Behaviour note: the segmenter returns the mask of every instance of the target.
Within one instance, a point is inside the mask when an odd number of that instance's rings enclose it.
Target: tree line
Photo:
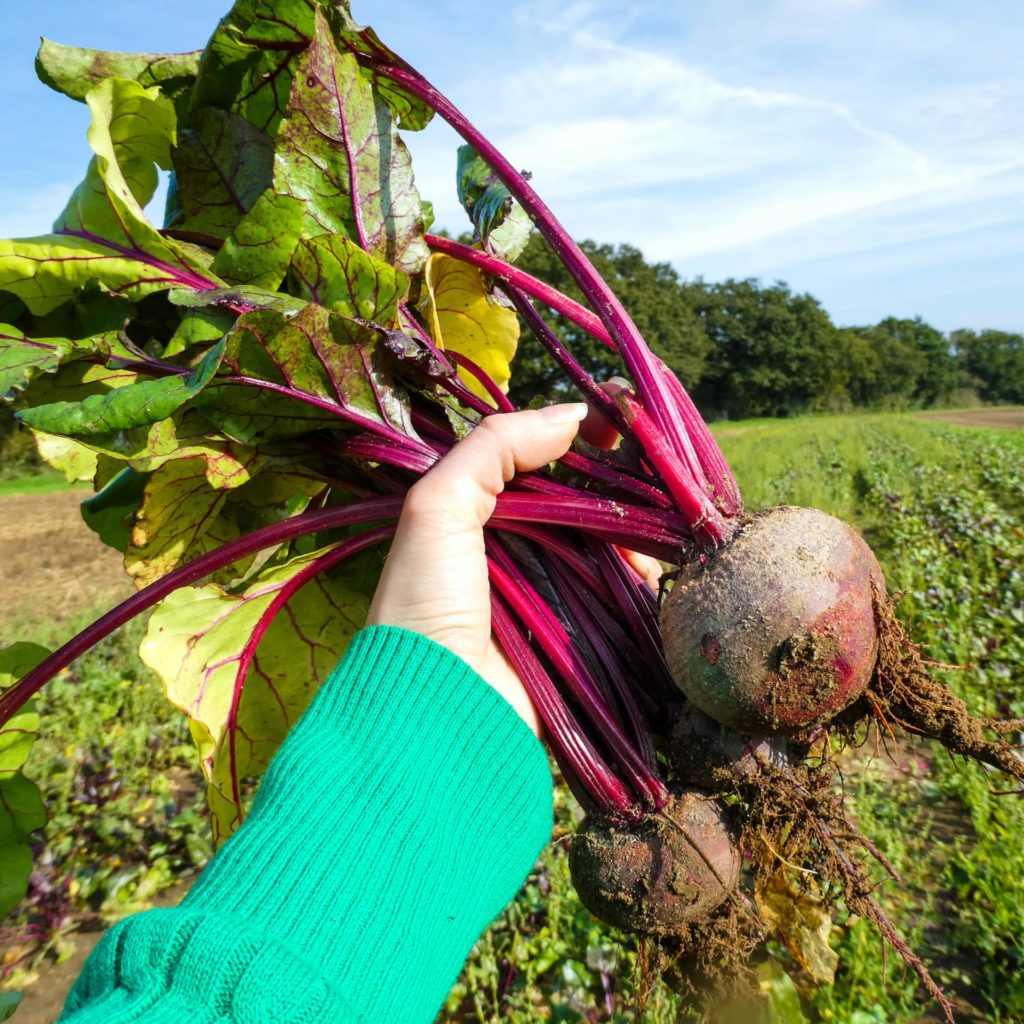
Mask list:
[[[766,285],[752,279],[717,282],[684,281],[668,263],[647,263],[639,250],[627,244],[615,246],[586,241],[581,246],[619,296],[656,353],[679,375],[705,417],[712,420],[863,409],[890,410],[976,402],[1024,404],[1024,336],[1006,331],[962,329],[946,335],[920,319],[886,318],[868,327],[837,327],[814,297],[793,292],[782,282]],[[523,406],[538,397],[566,398],[571,386],[529,331],[525,329],[513,367],[510,398]],[[598,381],[622,372],[620,358],[546,307],[541,314]],[[28,430],[17,430],[12,404],[0,401],[0,475],[30,471],[39,466]],[[582,302],[582,295],[544,241],[535,235],[516,264]]]
[[[975,403],[1024,403],[1024,335],[1000,331],[962,329],[947,335],[920,319],[887,318],[872,326],[837,327],[813,295],[795,293],[781,281],[767,286],[756,280],[684,281],[668,263],[648,263],[632,245],[601,245],[587,241],[581,246],[621,299],[654,351],[678,374],[708,419],[790,416],[810,412],[839,412],[860,409],[888,410]],[[510,396],[518,405],[540,395],[551,398],[565,395],[568,385],[531,333],[525,331],[513,368]],[[622,372],[619,358],[558,315],[543,309],[544,318],[598,380]],[[579,291],[541,237],[534,237],[516,265],[582,301]]]

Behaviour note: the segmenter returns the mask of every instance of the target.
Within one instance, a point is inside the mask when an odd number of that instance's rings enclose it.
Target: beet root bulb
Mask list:
[[[667,935],[680,933],[686,926],[703,919],[725,901],[738,884],[740,864],[738,836],[720,803],[713,797],[697,790],[684,790],[674,794],[665,808],[635,824],[618,825],[596,817],[588,817],[574,838],[568,857],[574,885],[584,905],[599,918],[614,926],[638,932]]]
[[[786,767],[789,763],[786,739],[780,736],[758,737],[743,737],[731,731],[695,707],[688,705],[680,711],[674,723],[667,750],[669,761],[679,778],[689,785],[718,792],[734,792],[744,786],[756,785],[763,781],[766,769]]]
[[[797,736],[830,719],[856,701],[873,677],[878,646],[874,604],[884,592],[884,578],[872,551],[852,527],[818,510],[781,506],[752,517],[703,566],[691,565],[680,576],[662,608],[661,629],[668,664],[678,686],[694,705],[738,734]]]

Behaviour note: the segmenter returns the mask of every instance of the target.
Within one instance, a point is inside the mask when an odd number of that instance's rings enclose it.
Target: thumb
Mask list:
[[[445,521],[453,527],[471,530],[482,528],[493,513],[497,496],[516,473],[533,470],[559,458],[568,450],[588,409],[586,403],[572,403],[512,413],[488,416],[409,491],[402,517],[435,522]]]

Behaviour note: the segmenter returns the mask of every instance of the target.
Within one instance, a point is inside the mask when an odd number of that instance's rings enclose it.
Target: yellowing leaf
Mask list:
[[[49,465],[63,473],[69,483],[90,480],[94,477],[97,466],[97,453],[76,441],[66,437],[38,432],[33,432],[37,451],[41,459]]]
[[[425,278],[428,293],[425,306],[433,337],[440,348],[459,353],[478,365],[503,391],[507,391],[510,377],[510,363],[516,352],[519,336],[518,318],[514,312],[496,303],[488,293],[479,270],[461,261],[443,254],[434,253],[427,262]],[[491,402],[486,391],[470,373],[460,367],[460,375],[472,392]]]
[[[217,548],[239,536],[237,525],[219,515],[226,496],[226,491],[211,488],[206,477],[206,461],[200,458],[169,460],[150,474],[125,557],[125,568],[140,589],[158,579],[179,565]],[[228,569],[227,578],[238,573]]]
[[[760,880],[755,888],[755,899],[760,914],[766,926],[778,934],[793,957],[818,984],[832,984],[838,963],[838,956],[828,943],[832,925],[831,915],[813,889],[804,890],[796,886],[791,869],[782,866],[765,880]]]
[[[217,841],[223,840],[239,825],[242,815],[239,780],[263,771],[287,733],[336,664],[353,633],[364,624],[369,597],[328,576],[320,576],[293,596],[262,638],[246,680],[236,719],[232,724],[231,710],[237,671],[245,644],[260,618],[287,582],[324,551],[319,551],[266,571],[241,594],[231,594],[218,585],[179,589],[155,610],[139,654],[161,676],[171,701],[189,715],[192,734],[200,754]]]

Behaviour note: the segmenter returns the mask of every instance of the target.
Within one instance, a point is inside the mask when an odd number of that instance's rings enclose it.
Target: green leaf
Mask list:
[[[192,110],[215,107],[236,113],[272,137],[284,113],[298,58],[313,35],[314,12],[321,0],[237,0],[230,12],[221,20],[202,57],[193,96]]]
[[[29,751],[39,733],[39,716],[33,703],[29,702],[6,723],[0,727],[0,781],[19,771],[26,761]],[[8,646],[0,650],[0,694],[15,683],[49,655],[51,651],[37,644],[20,642]]]
[[[459,199],[474,225],[476,236],[486,250],[506,261],[512,261],[522,253],[528,242],[533,225],[525,210],[515,201],[510,192],[472,146],[462,145],[458,151],[457,183]]]
[[[365,252],[344,235],[331,234],[302,241],[291,264],[301,297],[349,316],[373,321],[384,326],[392,326],[398,324],[398,305],[408,290],[409,281],[404,273]]]
[[[130,467],[125,467],[99,492],[81,503],[80,509],[83,520],[104,543],[116,550],[123,552],[127,549],[131,535],[130,525],[141,502],[147,477]]]
[[[315,37],[299,61],[285,117],[277,131],[274,188],[306,203],[304,234],[307,238],[327,233],[343,234],[379,258],[412,274],[420,270],[428,254],[423,237],[423,210],[414,184],[410,154],[398,135],[389,109],[360,71],[355,55],[338,52],[325,19],[317,14]]]
[[[56,370],[62,359],[72,348],[72,343],[65,339],[53,339],[39,340],[29,339],[20,331],[10,325],[2,324],[0,328],[0,398],[11,400],[39,373],[50,373]]]
[[[352,19],[349,0],[333,0],[329,8],[329,15],[333,27],[339,39],[351,50],[400,67],[406,63],[384,43],[370,26],[361,26]],[[377,90],[398,119],[399,126],[405,130],[416,131],[423,129],[433,117],[434,110],[419,97],[409,92],[383,74],[375,74],[370,68],[366,73],[370,75]]]
[[[150,243],[164,244],[155,228],[146,221],[142,209],[154,195],[158,181],[156,166],[169,171],[172,167],[171,149],[176,133],[176,119],[173,106],[156,88],[145,89],[135,82],[121,79],[108,79],[89,92],[86,98],[92,116],[87,138],[94,155],[86,178],[76,190],[55,226],[56,231],[89,231],[119,242],[139,242],[133,233],[141,229]],[[131,217],[127,223],[122,215]]]
[[[36,72],[42,83],[76,100],[83,100],[92,88],[108,78],[132,79],[144,87],[159,85],[163,93],[173,101],[180,116],[186,112],[192,86],[197,72],[202,51],[172,54],[110,52],[63,45],[43,38],[36,59]]]
[[[187,308],[177,328],[165,347],[162,356],[165,360],[184,352],[194,345],[205,346],[222,338],[232,327],[237,317],[232,310],[214,307],[208,308]]]
[[[170,168],[170,150],[175,134],[174,106],[155,88],[147,90],[131,80],[107,79],[86,96],[93,117],[87,138],[95,154],[83,181],[56,222],[53,234],[12,241],[0,241],[0,287],[21,299],[33,315],[43,315],[72,299],[79,288],[96,282],[108,290],[135,299],[173,285],[204,289],[221,283],[199,274],[183,249],[162,235],[146,218],[142,209],[156,191],[157,167]]]
[[[38,455],[46,463],[64,474],[69,483],[91,480],[95,475],[97,468],[97,453],[84,445],[69,438],[38,432],[32,432]]]
[[[291,392],[311,397],[324,412],[308,407],[304,411],[313,430],[315,425],[342,426],[345,422],[368,427],[383,423],[414,437],[406,398],[395,385],[386,332],[374,325],[349,319],[312,302],[291,319],[273,310],[253,311],[240,318],[228,341],[225,363],[236,375],[280,384]],[[208,396],[213,404],[222,404],[224,388],[218,388]],[[265,408],[273,397],[253,389]]]
[[[176,458],[168,461],[148,475],[125,555],[125,569],[140,589],[165,575],[174,568],[238,538],[240,534],[237,525],[219,514],[228,492],[211,488],[206,476],[206,462],[200,458]],[[236,578],[244,566],[240,563],[221,571],[219,578],[226,581]],[[251,555],[243,563],[252,563]]]
[[[213,271],[227,281],[273,290],[278,288],[283,280],[302,232],[305,215],[304,203],[290,196],[277,193],[271,189],[263,193],[225,241],[213,262]]]
[[[25,895],[32,867],[31,853],[28,845],[31,834],[44,826],[46,821],[45,807],[37,787],[20,773],[39,731],[39,717],[31,701],[0,728],[0,918],[12,910]],[[7,689],[43,660],[50,652],[39,645],[28,643],[17,643],[0,650],[0,693]]]
[[[196,291],[181,289],[173,289],[168,294],[168,298],[174,305],[192,309],[215,308],[226,308],[232,305],[247,305],[256,309],[273,309],[289,314],[297,312],[305,306],[304,300],[279,292],[274,292],[260,287],[248,285],[238,285],[233,287]]]
[[[108,354],[122,351],[116,335],[110,334],[74,342],[66,338],[29,338],[16,328],[9,325],[0,324],[0,399],[12,400],[18,392],[23,391],[37,375],[47,373],[52,374],[68,359],[87,355],[97,352]]]
[[[139,379],[135,372],[78,360],[67,363],[55,374],[38,377],[31,383],[31,397],[39,405],[63,403],[80,404],[90,398],[97,400],[117,390],[133,386]],[[173,421],[166,419],[151,425],[92,436],[77,441],[95,453],[112,456],[119,460],[148,457],[171,453],[179,446]],[[60,445],[40,448],[45,453],[55,446],[58,459],[70,464],[57,466],[66,472],[74,465],[84,465],[84,457]]]
[[[101,435],[156,423],[167,418],[185,403],[196,396],[213,378],[219,366],[226,347],[222,339],[188,374],[146,380],[99,395],[92,395],[79,402],[60,402],[25,410],[17,414],[29,427],[51,433],[80,436]]]
[[[9,992],[0,992],[0,1022],[8,1020],[18,1008],[24,998],[24,994],[19,992]]]
[[[23,842],[4,843],[0,833],[0,918],[9,913],[19,904],[26,894],[32,869],[32,858],[30,848]]]
[[[5,840],[28,840],[32,833],[42,828],[46,822],[45,806],[38,788],[21,773],[0,776],[0,845],[4,844]]]
[[[518,344],[519,322],[514,312],[496,303],[490,295],[479,270],[460,260],[435,252],[429,259],[425,274],[427,293],[424,309],[431,325],[431,333],[438,346],[464,355],[478,365],[502,390],[507,390],[511,372],[510,365]],[[467,386],[486,401],[492,401],[476,378],[460,367],[459,374]]]
[[[273,143],[267,135],[240,116],[223,110],[208,108],[194,114],[189,128],[181,133],[174,157],[178,188],[177,199],[182,211],[181,229],[225,240],[271,183],[274,152]]]
[[[232,763],[229,713],[240,654],[256,623],[285,583],[317,556],[311,554],[265,572],[238,596],[215,585],[177,590],[154,611],[140,655],[161,676],[170,699],[190,716],[192,733],[200,753],[217,840],[222,840],[240,824],[242,811],[235,784],[238,779],[261,773],[290,729],[336,664],[353,633],[363,625],[368,608],[368,596],[331,577],[320,576],[292,598],[285,613],[278,615],[260,643],[258,657],[247,678],[233,735],[236,756]]]

